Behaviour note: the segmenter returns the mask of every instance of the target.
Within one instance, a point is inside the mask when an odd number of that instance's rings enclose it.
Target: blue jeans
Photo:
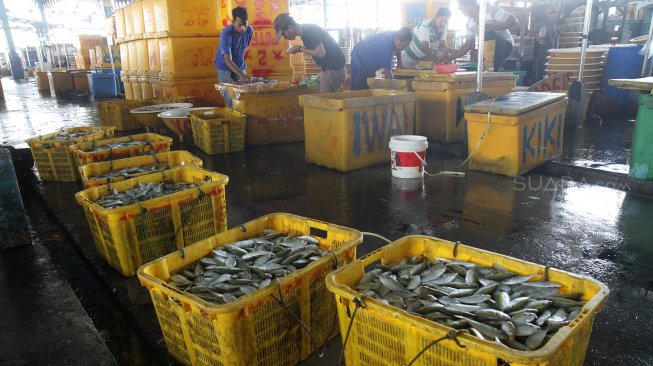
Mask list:
[[[218,70],[218,83],[232,83],[241,80],[241,77],[235,73],[231,71],[222,70]],[[220,92],[225,100],[226,107],[231,108],[232,106],[232,100],[226,92],[222,91]],[[244,73],[246,73],[246,69],[240,70]]]

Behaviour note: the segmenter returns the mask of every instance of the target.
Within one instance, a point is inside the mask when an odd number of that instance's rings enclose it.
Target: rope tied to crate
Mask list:
[[[452,330],[444,336],[432,341],[417,354],[408,364],[408,366],[412,366],[427,350],[440,342],[446,340],[452,340],[459,346],[457,347],[466,348],[466,346],[460,343],[460,342],[457,338],[458,333],[464,333],[459,330]]]
[[[199,196],[197,198],[193,203],[193,204],[188,211],[186,217],[182,217],[180,221],[181,221],[181,225],[180,225],[172,236],[173,240],[177,236],[181,229],[186,225],[188,220],[190,219],[190,215],[193,211],[198,202],[203,199],[206,195],[200,188],[201,187],[196,187],[199,192]]]
[[[307,331],[314,351],[319,358],[323,358],[325,354],[327,346],[326,341],[324,346],[320,352],[318,349],[317,342],[310,328],[306,326],[296,314],[294,314],[285,301],[284,302],[282,291],[280,279],[277,277],[275,277],[278,286],[279,294],[279,300],[274,295],[270,295],[279,305],[283,307],[300,326]],[[334,318],[332,323],[331,328],[327,334],[325,341],[328,340],[333,333],[336,327],[338,318],[337,311],[334,314]],[[337,269],[339,267],[339,263],[336,252],[333,250],[328,250],[327,253],[334,255],[334,268],[332,269]],[[245,228],[242,224],[241,226],[245,232]]]
[[[476,144],[474,148],[469,154],[467,158],[459,165],[455,168],[457,169],[462,167],[468,163],[480,147],[481,143],[485,137],[491,125],[491,111],[494,104],[496,100],[496,98],[492,99],[487,116],[487,123],[485,128]]]
[[[365,295],[359,298],[356,296],[353,300],[355,308],[350,318],[350,320],[346,334],[341,351],[339,357],[337,366],[339,366],[342,364],[342,360],[346,346],[348,341],[355,317],[359,308],[365,308],[366,306],[364,302]],[[350,307],[347,307],[348,312]]]

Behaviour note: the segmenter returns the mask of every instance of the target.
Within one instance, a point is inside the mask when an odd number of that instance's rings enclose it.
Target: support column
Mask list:
[[[0,20],[2,24],[5,34],[7,42],[7,46],[9,51],[9,61],[12,74],[14,80],[19,80],[24,78],[24,72],[20,58],[16,51],[11,32],[6,10],[4,0],[0,0]]]

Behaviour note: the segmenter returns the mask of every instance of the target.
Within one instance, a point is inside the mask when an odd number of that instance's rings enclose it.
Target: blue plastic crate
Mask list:
[[[117,76],[115,74],[93,73],[89,75],[89,86],[92,94],[94,94],[95,98],[111,98],[117,96],[116,79]]]

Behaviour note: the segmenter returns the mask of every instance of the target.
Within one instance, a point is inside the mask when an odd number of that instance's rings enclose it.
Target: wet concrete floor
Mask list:
[[[586,359],[586,365],[652,365],[653,361],[650,345],[653,341],[653,269],[649,264],[653,259],[653,198],[597,185],[589,185],[532,173],[516,179],[469,171],[464,178],[431,177],[416,181],[391,178],[388,166],[382,165],[345,174],[305,163],[303,143],[248,148],[245,152],[211,157],[192,147],[185,147],[205,161],[205,168],[229,175],[227,190],[228,220],[230,227],[272,212],[287,212],[377,233],[392,239],[413,234],[431,235],[592,277],[607,284],[612,292],[604,310],[596,317]],[[174,363],[167,353],[148,294],[135,278],[125,278],[106,264],[97,253],[83,214],[72,196],[82,188],[80,183],[44,183],[28,173],[27,191],[43,208],[64,239],[69,250],[54,256],[58,249],[46,246],[51,261],[64,269],[92,320],[119,363],[141,365]],[[92,105],[61,104],[32,93],[29,84],[11,88],[3,79],[8,105],[17,105],[15,99],[26,99],[21,113],[16,106],[12,112],[0,114],[0,138],[4,141],[15,141],[64,126],[90,124],[96,119]],[[432,171],[455,169],[463,160],[429,152],[427,157]],[[325,359],[310,358],[305,365],[335,365],[340,348],[338,336],[328,345]],[[30,121],[31,127],[16,126],[14,122],[34,118],[42,121],[41,110],[52,120],[53,129]],[[378,239],[365,239],[357,255],[363,255],[383,245]],[[101,306],[105,301],[82,301],[87,296],[109,300],[110,306]],[[12,252],[2,253],[2,263],[13,260]],[[16,359],[20,346],[8,354],[9,360]],[[13,320],[19,324],[28,321],[19,315]],[[74,281],[80,277],[92,277],[92,281]],[[0,270],[4,277],[8,269],[4,264]],[[81,267],[85,275],[73,273]],[[15,131],[19,138],[3,131]],[[11,298],[8,307],[19,300]]]

